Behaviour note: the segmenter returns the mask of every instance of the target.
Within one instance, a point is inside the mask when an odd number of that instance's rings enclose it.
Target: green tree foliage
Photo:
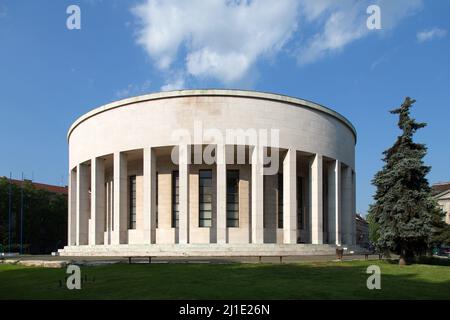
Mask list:
[[[435,247],[439,247],[443,245],[445,245],[450,246],[450,225],[449,225],[442,221],[438,221],[436,224],[435,231],[432,236],[431,239],[431,245]]]
[[[429,166],[424,165],[423,159],[427,151],[426,145],[413,142],[413,137],[417,130],[426,127],[425,123],[416,122],[410,115],[410,109],[415,101],[407,97],[401,107],[390,112],[399,115],[398,125],[402,132],[392,147],[384,152],[384,166],[375,176],[372,182],[376,187],[375,202],[370,208],[369,213],[372,217],[374,224],[378,227],[375,234],[377,248],[381,251],[390,250],[400,255],[400,264],[415,256],[425,253],[432,241],[433,236],[442,224],[442,211],[438,207],[436,202],[431,195],[431,189],[426,177],[430,170]]]
[[[372,243],[377,243],[379,237],[378,234],[379,227],[377,223],[375,221],[374,215],[372,214],[368,214],[367,216],[367,220],[369,227],[369,241]]]
[[[49,253],[63,247],[66,243],[67,239],[67,195],[53,193],[43,190],[38,190],[29,182],[24,182],[24,188],[23,213],[24,217],[23,228],[23,235],[24,253],[38,254],[39,253]],[[5,251],[8,251],[8,247],[9,241],[8,236],[9,214],[9,180],[5,178],[0,177],[0,243]],[[12,184],[12,240],[11,252],[18,252],[20,243],[20,221],[21,199],[21,186]]]

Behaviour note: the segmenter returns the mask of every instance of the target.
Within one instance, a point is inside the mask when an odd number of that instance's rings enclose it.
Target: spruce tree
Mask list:
[[[381,171],[377,173],[371,183],[376,186],[375,203],[370,207],[369,212],[377,226],[377,238],[376,247],[380,250],[390,250],[400,255],[400,264],[404,264],[415,256],[423,254],[427,249],[432,240],[432,236],[437,226],[442,220],[442,212],[431,195],[431,190],[426,175],[430,172],[430,167],[425,165],[423,159],[427,152],[427,147],[423,144],[415,143],[412,138],[418,129],[424,128],[427,124],[418,122],[410,116],[410,109],[416,101],[407,97],[400,108],[390,111],[393,114],[399,114],[398,126],[402,132],[392,147],[383,152],[385,163]]]

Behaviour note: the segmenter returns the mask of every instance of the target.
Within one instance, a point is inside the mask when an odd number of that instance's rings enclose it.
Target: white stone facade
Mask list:
[[[437,199],[438,204],[445,214],[445,222],[448,224],[450,224],[450,190],[447,190],[435,196],[436,201]]]
[[[311,102],[279,95],[258,92],[231,90],[183,90],[179,91],[151,94],[122,100],[95,109],[78,119],[69,130],[69,212],[68,245],[60,253],[68,255],[83,252],[93,255],[128,254],[132,248],[133,254],[170,255],[172,249],[174,254],[201,254],[202,250],[210,255],[275,253],[278,249],[293,253],[307,244],[322,245],[355,245],[355,155],[356,131],[348,120],[334,111]],[[277,131],[280,139],[254,143],[249,140],[219,143],[208,135],[198,136],[196,130],[199,126],[205,131],[212,129],[225,137],[227,130],[235,130],[261,132]],[[269,173],[259,159],[276,152],[279,164],[276,171]],[[194,139],[190,141],[174,142],[174,131],[182,129]],[[211,145],[216,163],[207,163],[201,156]],[[178,163],[174,163],[171,156],[174,146],[179,146]],[[234,153],[238,149],[246,151],[239,163]],[[198,155],[202,161],[194,161]]]

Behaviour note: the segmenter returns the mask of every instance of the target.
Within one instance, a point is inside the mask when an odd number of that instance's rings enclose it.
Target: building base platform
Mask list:
[[[150,244],[134,245],[125,244],[121,245],[95,245],[67,246],[57,252],[62,256],[88,256],[129,257],[220,257],[280,256],[293,256],[332,255],[336,254],[336,248],[343,248],[346,254],[361,254],[367,251],[362,248],[354,245],[349,246],[345,245],[339,246],[328,244],[227,244]]]

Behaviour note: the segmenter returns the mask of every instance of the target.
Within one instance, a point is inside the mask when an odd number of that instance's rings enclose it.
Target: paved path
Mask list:
[[[267,257],[217,257],[155,257],[151,259],[151,263],[281,263],[293,263],[310,262],[333,261],[337,261],[336,255],[315,255],[307,256],[303,255],[301,256],[283,256],[281,260],[279,256]],[[5,262],[12,263],[18,263],[28,265],[39,265],[46,266],[57,265],[59,261],[62,268],[65,264],[72,263],[90,265],[97,265],[115,263],[127,263],[129,262],[127,257],[75,257],[66,257],[46,255],[23,255],[4,258]],[[365,260],[365,255],[344,255],[343,261],[360,260]],[[132,259],[132,263],[148,263],[148,258],[144,257],[137,257]],[[378,255],[369,255],[368,260],[379,260]]]

